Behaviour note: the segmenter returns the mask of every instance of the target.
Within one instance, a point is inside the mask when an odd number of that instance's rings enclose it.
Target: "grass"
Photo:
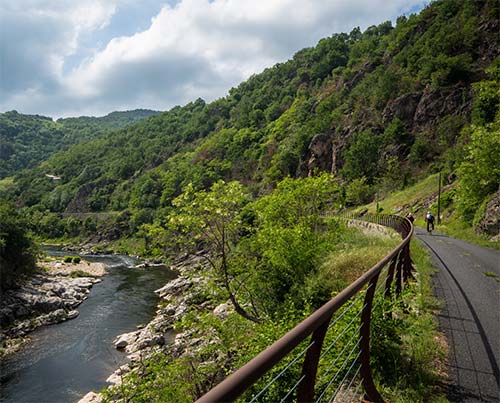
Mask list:
[[[90,277],[94,278],[97,277],[97,276],[82,270],[76,270],[72,272],[71,271],[70,277],[74,278],[81,277]]]
[[[444,337],[438,330],[436,316],[441,304],[434,298],[432,288],[432,275],[435,271],[427,251],[416,241],[412,241],[411,247],[413,260],[417,269],[416,281],[406,288],[401,300],[392,306],[394,320],[389,320],[381,314],[375,333],[382,340],[379,349],[375,348],[373,360],[378,363],[379,370],[376,374],[382,396],[389,401],[403,403],[449,403],[444,394],[442,387],[446,377],[446,345]],[[383,257],[399,243],[399,239],[380,236],[368,236],[355,232],[348,232],[344,241],[335,252],[331,253],[319,271],[318,283],[341,290]]]
[[[389,214],[399,213],[404,206],[412,205],[418,201],[427,198],[438,191],[438,174],[435,174],[428,177],[412,186],[400,191],[392,193],[387,197],[379,201],[379,208],[383,208],[382,213]],[[372,213],[376,213],[376,201],[356,209],[358,211],[365,209]],[[412,209],[413,211],[420,206],[417,203]]]
[[[397,350],[394,354],[398,359],[396,369],[392,372],[393,378],[385,381],[380,387],[381,392],[385,398],[391,401],[401,403],[448,403],[442,387],[446,378],[446,345],[443,341],[444,337],[438,330],[438,325],[435,316],[440,307],[440,303],[433,297],[431,277],[435,270],[427,252],[418,242],[412,241],[411,247],[413,260],[417,269],[416,279],[419,280],[405,290],[399,312],[396,310],[395,316],[400,319],[398,343],[392,347]]]
[[[378,202],[379,206],[384,214],[398,214],[405,215],[410,210],[414,213],[416,220],[414,225],[425,228],[424,216],[427,210],[431,209],[437,217],[437,203],[433,196],[437,196],[438,186],[438,174],[433,174],[412,186],[400,191],[391,194]],[[442,208],[441,215],[442,219],[439,225],[436,222],[435,230],[450,236],[456,238],[475,244],[500,250],[500,242],[496,241],[490,241],[490,236],[480,234],[476,233],[470,224],[463,222],[454,210],[452,199],[453,186],[442,193],[442,202],[446,198],[449,205]],[[372,203],[358,207],[354,210],[357,212],[367,209],[369,213],[376,213],[377,202]],[[434,202],[430,205],[427,203],[430,199]]]

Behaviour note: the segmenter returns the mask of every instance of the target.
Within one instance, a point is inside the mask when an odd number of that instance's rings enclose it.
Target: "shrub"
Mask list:
[[[93,278],[98,277],[92,274],[82,270],[78,270],[71,272],[70,277],[74,278],[81,277],[91,277]]]
[[[80,263],[81,259],[79,256],[76,256],[72,258],[72,262],[75,264],[76,264]]]
[[[71,263],[73,259],[73,257],[71,256],[66,256],[63,258],[63,262],[67,263]]]
[[[358,179],[354,179],[346,188],[346,200],[348,204],[353,205],[360,205],[368,202],[372,200],[374,193],[372,188],[367,182],[366,176]]]
[[[22,276],[31,274],[35,268],[35,262],[37,251],[35,246],[26,229],[28,225],[24,218],[16,212],[14,206],[0,199],[0,283],[1,289],[7,289],[13,286],[16,281]]]

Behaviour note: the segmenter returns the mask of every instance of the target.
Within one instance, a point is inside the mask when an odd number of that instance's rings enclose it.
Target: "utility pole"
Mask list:
[[[437,216],[437,223],[440,224],[441,224],[441,219],[440,204],[441,186],[441,172],[439,172],[438,179],[438,197]]]

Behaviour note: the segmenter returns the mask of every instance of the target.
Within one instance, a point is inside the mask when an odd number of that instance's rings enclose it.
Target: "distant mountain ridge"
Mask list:
[[[117,129],[129,124],[137,122],[160,113],[156,111],[141,109],[130,111],[114,112],[102,117],[85,117],[58,119],[55,123],[52,118],[39,115],[22,114],[15,111],[11,111],[0,114],[0,179],[11,175],[20,170],[32,167],[48,158],[57,151],[63,150],[76,143],[97,138],[107,131]]]
[[[63,118],[58,119],[57,122],[67,126],[76,127],[87,124],[96,124],[102,127],[110,129],[118,129],[128,124],[134,123],[159,114],[162,112],[146,109],[134,109],[136,110],[122,111],[115,111],[101,117],[86,116]]]

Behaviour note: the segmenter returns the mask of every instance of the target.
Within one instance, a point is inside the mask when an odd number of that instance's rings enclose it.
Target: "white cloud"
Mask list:
[[[24,1],[2,2],[0,10],[0,89],[3,101],[0,105],[2,109],[18,108],[23,111],[35,112],[29,105],[36,107],[45,103],[54,95],[65,91],[61,85],[65,58],[77,52],[80,35],[106,26],[110,21],[116,7],[112,2],[105,0],[63,1],[44,1],[30,0]],[[50,106],[48,105],[43,109],[50,111]]]
[[[2,67],[7,97],[0,104],[0,109],[16,108],[22,112],[41,112],[56,116],[81,113],[102,114],[115,110],[142,107],[165,109],[201,96],[208,100],[223,96],[230,87],[277,62],[286,60],[303,47],[312,46],[321,38],[337,32],[348,32],[355,26],[365,27],[390,19],[394,20],[401,13],[422,4],[423,0],[318,0],[305,2],[300,0],[182,0],[174,6],[165,5],[152,20],[148,29],[129,36],[117,37],[73,69],[64,73],[63,66],[66,57],[78,51],[79,37],[107,26],[120,3],[106,0],[65,1],[43,1],[43,7],[35,7],[42,1],[30,0],[15,2],[16,6],[9,6],[2,20],[6,20],[8,29],[23,39],[29,52],[35,50],[33,58],[19,52],[2,37]],[[15,71],[22,64],[21,70]]]

